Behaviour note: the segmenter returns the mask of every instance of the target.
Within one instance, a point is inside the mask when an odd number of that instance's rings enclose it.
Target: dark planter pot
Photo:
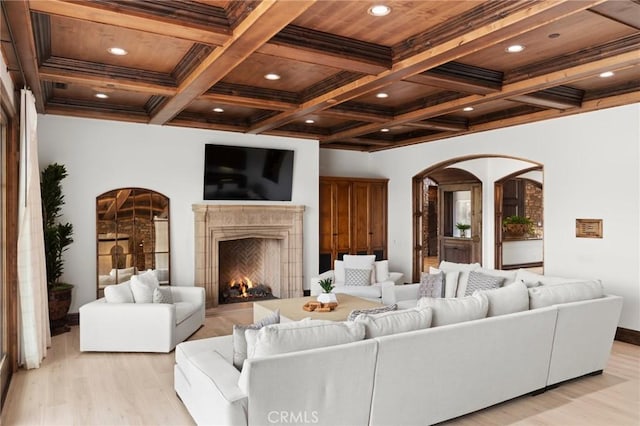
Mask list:
[[[504,225],[504,230],[507,236],[514,237],[523,237],[528,234],[531,225],[525,224],[515,223],[511,223]]]
[[[67,324],[67,315],[70,308],[72,297],[72,285],[68,288],[58,289],[48,291],[48,299],[49,317],[51,334],[55,335],[70,331],[70,328]]]

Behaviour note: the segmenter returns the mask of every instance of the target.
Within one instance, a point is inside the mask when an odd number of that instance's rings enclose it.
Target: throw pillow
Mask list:
[[[335,260],[334,263],[334,284],[337,285],[344,285],[345,279],[345,271],[344,262],[339,260]]]
[[[432,274],[424,272],[422,272],[420,285],[418,289],[418,298],[425,297],[445,297],[444,273],[442,272],[436,274]]]
[[[428,328],[431,324],[432,316],[432,311],[429,307],[422,309],[413,309],[397,311],[392,311],[376,314],[361,314],[356,317],[355,322],[364,324],[365,329],[365,338],[374,338],[392,334]]]
[[[603,286],[598,279],[593,281],[588,281],[554,285],[544,285],[533,288],[529,288],[529,297],[530,309],[534,309],[559,304],[600,298],[604,296]]]
[[[375,261],[375,255],[344,255],[343,260],[346,274],[346,269],[368,269],[370,272],[370,283],[374,283],[376,278],[375,275],[375,269],[374,265]],[[346,276],[345,277],[345,283],[346,281]]]
[[[571,283],[580,282],[584,280],[577,278],[571,278],[543,275],[524,269],[518,269],[516,276],[516,280],[520,280],[524,282],[528,287],[536,287],[540,285],[553,285]]]
[[[495,276],[505,278],[503,285],[504,286],[510,285],[516,281],[517,271],[513,270],[502,270],[492,269],[481,267],[477,269],[476,268],[475,272],[480,272],[487,275]]]
[[[363,314],[378,314],[391,311],[397,310],[398,306],[396,303],[391,305],[383,306],[378,308],[360,309],[352,310],[348,316],[347,321],[353,321],[358,315]]]
[[[264,326],[261,330],[246,330],[248,358],[261,357],[304,350],[343,344],[363,340],[365,335],[364,324],[352,322],[338,322],[326,320],[310,320]]]
[[[232,339],[233,341],[233,365],[239,370],[241,370],[245,359],[247,358],[247,341],[245,331],[249,329],[254,330],[259,330],[265,326],[280,323],[280,311],[277,310],[256,323],[248,325],[233,325]]]
[[[172,304],[174,303],[172,294],[171,289],[167,287],[166,288],[159,287],[155,288],[154,287],[152,300],[154,304],[155,303]]]
[[[469,264],[450,262],[442,260],[438,268],[446,273],[454,271],[459,271],[459,276],[455,295],[450,297],[461,297],[465,296],[467,283],[470,271],[480,268],[480,263],[475,263]]]
[[[472,294],[477,290],[481,290],[492,289],[501,287],[505,280],[505,278],[501,277],[484,274],[476,271],[470,271],[468,280],[466,288],[465,296],[468,296]]]
[[[371,284],[370,278],[371,274],[371,269],[357,269],[345,268],[345,286],[367,286]]]
[[[104,294],[106,302],[111,303],[134,303],[134,299],[133,294],[131,288],[130,281],[127,281],[120,284],[110,285],[105,287]]]
[[[418,300],[418,308],[421,309],[429,307],[433,309],[432,323],[432,327],[485,318],[488,311],[488,299],[486,295],[482,294],[475,294],[477,295],[459,298],[422,298]]]
[[[153,271],[150,270],[142,274],[131,276],[131,290],[132,290],[135,303],[153,303],[153,295],[154,289],[158,287],[159,283]]]
[[[460,273],[460,271],[450,271],[446,272],[436,268],[430,267],[428,272],[431,274],[436,274],[444,272],[445,276],[445,287],[444,298],[451,298],[456,297],[456,295]]]
[[[482,293],[488,297],[488,317],[496,316],[529,310],[529,293],[525,284],[520,281],[503,287],[489,290],[477,290],[474,294]]]

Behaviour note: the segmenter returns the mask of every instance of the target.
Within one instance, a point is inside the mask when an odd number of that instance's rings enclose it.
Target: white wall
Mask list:
[[[96,217],[95,208],[96,196],[109,190],[124,187],[144,187],[163,193],[170,198],[171,277],[173,285],[194,285],[194,238],[192,204],[202,202],[204,159],[204,144],[211,143],[290,149],[294,150],[294,181],[291,204],[305,205],[304,224],[304,288],[308,289],[309,278],[318,274],[318,181],[319,150],[317,141],[182,128],[46,115],[39,115],[38,122],[40,164],[42,168],[51,163],[57,162],[66,166],[69,176],[62,182],[66,203],[63,209],[64,219],[74,224],[74,242],[66,253],[65,272],[62,279],[76,285],[71,312],[77,312],[79,306],[96,298]],[[219,202],[233,205],[238,202]]]
[[[625,302],[619,326],[631,329],[640,330],[640,159],[640,104],[625,106],[459,137],[371,154],[321,150],[321,171],[341,176],[381,176],[389,178],[389,252],[390,268],[404,272],[407,277],[411,276],[412,254],[411,185],[412,177],[427,168],[448,159],[470,155],[506,155],[541,163],[544,167],[544,258],[546,274],[601,279],[607,291],[625,297]],[[493,180],[507,174],[494,162],[480,160],[474,169],[483,182],[483,211],[484,231],[483,260],[489,265],[493,265]],[[604,239],[589,239],[575,237],[575,218],[603,218]],[[323,163],[330,158],[331,164]],[[368,169],[359,167],[366,164]]]

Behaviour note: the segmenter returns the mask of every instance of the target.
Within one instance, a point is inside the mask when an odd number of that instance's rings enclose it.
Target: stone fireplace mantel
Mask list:
[[[273,293],[282,298],[299,297],[303,296],[303,220],[304,206],[294,205],[227,205],[193,204],[195,227],[195,284],[205,288],[207,308],[217,306],[219,294],[219,242],[245,238],[262,238],[279,240],[280,260],[280,283]]]

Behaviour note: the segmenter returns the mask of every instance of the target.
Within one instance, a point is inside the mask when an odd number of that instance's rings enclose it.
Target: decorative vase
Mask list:
[[[337,301],[336,294],[332,293],[322,293],[317,296],[317,301],[323,303],[330,303],[334,302],[337,303]]]

